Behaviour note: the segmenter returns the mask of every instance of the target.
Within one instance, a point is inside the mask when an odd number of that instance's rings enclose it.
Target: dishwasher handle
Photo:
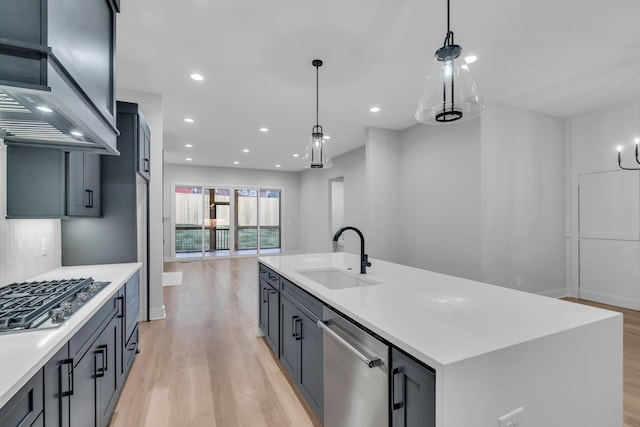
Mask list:
[[[326,321],[318,320],[317,322],[317,326],[325,331],[330,335],[337,341],[349,350],[359,358],[363,362],[370,368],[373,368],[382,365],[382,360],[378,357],[370,358],[364,354],[354,347],[338,334],[329,328],[327,325],[330,322]]]

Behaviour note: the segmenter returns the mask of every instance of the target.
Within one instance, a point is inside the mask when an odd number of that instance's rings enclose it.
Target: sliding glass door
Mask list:
[[[281,190],[241,188],[240,189],[186,186],[176,186],[175,191],[175,256],[179,258],[188,257],[228,256],[238,254],[252,254],[264,250],[278,252],[281,247],[281,230],[280,225],[281,217]]]

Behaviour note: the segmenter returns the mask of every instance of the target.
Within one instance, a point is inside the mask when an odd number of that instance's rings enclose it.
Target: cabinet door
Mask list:
[[[323,410],[323,339],[321,330],[312,319],[302,313],[298,331],[299,337],[299,355],[300,359],[299,364],[299,387],[302,393],[320,420],[322,420]]]
[[[72,216],[99,216],[100,210],[100,161],[98,155],[94,154],[78,152],[68,152],[67,157],[67,215]]]
[[[4,406],[0,408],[0,426],[5,427],[22,427],[29,426],[36,421],[43,408],[43,373],[40,369]]]
[[[301,314],[296,306],[284,296],[281,299],[281,344],[280,361],[295,382],[298,382],[299,360],[298,327],[301,320]]]
[[[47,363],[44,367],[44,422],[47,427],[69,427],[69,401],[74,392],[74,381],[73,360],[68,358],[68,346],[66,343]]]
[[[33,148],[14,146],[7,146],[6,174],[7,178],[7,218],[59,218],[65,215],[65,153],[61,150],[55,149]]]
[[[435,374],[417,362],[393,348],[392,353],[392,417],[393,427],[435,427]]]
[[[93,427],[97,426],[96,408],[97,402],[97,392],[96,385],[97,367],[102,365],[101,355],[97,348],[97,343],[94,343],[91,347],[74,366],[74,393],[70,400],[70,427]]]
[[[116,316],[110,322],[100,336],[97,351],[101,353],[98,362],[103,364],[97,366],[97,373],[98,417],[98,427],[106,427],[117,401],[120,372],[118,372],[118,366],[122,363],[122,359],[117,356],[121,354],[122,344],[122,327],[120,319]]]
[[[261,280],[259,279],[258,290],[259,288],[259,296],[258,294],[259,302],[259,327],[266,336],[268,332],[267,326],[268,324],[268,298],[267,293],[269,286]]]
[[[138,171],[140,175],[148,181],[150,180],[150,131],[146,123],[143,119],[139,118],[138,121],[139,130],[138,137]]]
[[[279,357],[280,351],[279,344],[280,340],[279,321],[279,307],[280,303],[279,292],[270,287],[267,291],[268,309],[267,340],[276,356]]]
[[[100,216],[101,209],[100,176],[100,155],[88,153],[83,153],[84,167],[83,171],[84,191],[89,196],[88,205],[85,215],[90,216]]]

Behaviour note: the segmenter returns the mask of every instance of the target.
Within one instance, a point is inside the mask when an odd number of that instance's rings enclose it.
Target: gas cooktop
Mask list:
[[[72,315],[79,308],[111,282],[98,282],[90,278],[69,279],[34,282],[13,283],[0,288],[0,333],[16,332],[36,329],[51,328],[57,327]]]

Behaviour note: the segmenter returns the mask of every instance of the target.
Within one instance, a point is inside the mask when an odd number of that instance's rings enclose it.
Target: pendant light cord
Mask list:
[[[319,67],[320,66],[316,65],[316,126],[319,126]]]
[[[454,35],[452,31],[450,29],[450,0],[447,0],[447,33],[444,41],[443,46],[449,46],[454,44]]]

